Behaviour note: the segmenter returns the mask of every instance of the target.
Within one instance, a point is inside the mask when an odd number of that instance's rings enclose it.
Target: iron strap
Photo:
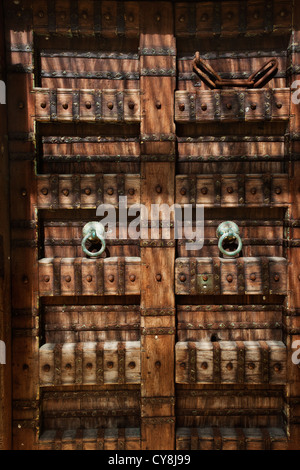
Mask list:
[[[147,328],[143,327],[141,330],[141,334],[144,335],[174,335],[175,333],[175,329],[170,327],[160,327],[154,328],[156,327],[151,327]]]
[[[80,257],[79,259],[75,259],[74,264],[74,279],[75,295],[81,295],[82,293],[82,260]]]
[[[270,174],[263,174],[263,189],[264,203],[268,204],[271,203],[272,187],[272,175]]]
[[[118,383],[120,384],[124,384],[125,382],[125,357],[126,347],[124,343],[120,342],[118,344]]]
[[[221,293],[221,284],[220,265],[220,258],[215,258],[212,260],[213,266],[213,278],[214,294],[217,295]]]
[[[97,450],[104,450],[104,441],[105,429],[103,428],[98,428],[97,431]]]
[[[272,93],[270,89],[266,89],[265,91],[264,89],[264,105],[265,109],[264,116],[265,120],[271,120],[272,116],[272,104],[271,100],[272,96],[271,92]]]
[[[55,209],[58,207],[59,203],[59,179],[57,175],[52,175],[54,176],[50,176],[49,182],[51,198],[50,209]]]
[[[104,352],[103,343],[99,342],[97,342],[96,347],[96,383],[101,385],[104,384]]]
[[[103,204],[104,200],[103,195],[104,197],[104,181],[103,174],[97,174],[95,178],[96,178],[96,201],[96,205],[97,207],[102,204]]]
[[[61,259],[59,258],[54,258],[53,263],[53,295],[58,295],[58,297],[61,293]]]
[[[117,450],[125,450],[125,428],[118,428],[118,433],[117,446]]]
[[[81,343],[76,343],[75,348],[75,383],[80,385],[83,381],[83,344]]]
[[[217,205],[221,205],[221,175],[217,175],[219,174],[213,176],[214,186],[214,204]]]
[[[239,32],[241,33],[245,33],[247,29],[247,0],[240,0],[239,3]]]
[[[245,202],[245,175],[243,175],[239,174],[237,179],[238,183],[238,198],[239,204],[244,204]]]
[[[241,257],[237,259],[237,278],[238,292],[239,294],[243,294],[245,291],[245,278],[244,263],[244,259]]]
[[[212,343],[213,347],[213,380],[216,384],[221,382],[221,352],[220,343],[216,341]]]
[[[245,381],[245,346],[243,341],[236,341],[237,349],[237,383],[244,383]]]
[[[189,93],[188,98],[189,96],[189,117],[190,121],[196,121],[196,98],[195,94]]]
[[[56,344],[54,348],[53,354],[54,356],[54,385],[60,385],[61,383],[61,379],[62,359],[62,349],[63,345],[61,344]]]
[[[197,381],[197,353],[196,346],[194,342],[188,342],[188,362],[189,366],[188,371],[188,382],[191,383],[196,383]]]
[[[95,112],[95,120],[97,121],[101,120],[102,116],[102,92],[98,90],[94,93]]]
[[[192,295],[196,295],[197,293],[197,274],[196,276],[197,268],[197,262],[195,258],[190,258],[189,261],[189,274],[190,274],[189,278],[190,284],[189,289],[189,293]]]
[[[97,295],[103,295],[104,293],[104,260],[100,258],[95,260],[96,266],[96,289]]]
[[[125,293],[125,258],[123,257],[119,257],[118,260],[118,287],[117,291],[119,295],[124,295]]]
[[[57,121],[57,91],[55,90],[50,90],[49,93],[50,114],[50,121]],[[51,3],[51,0],[50,1]]]
[[[273,16],[273,0],[265,0],[264,11],[264,31],[268,32],[272,32],[273,30],[273,23],[274,25]]]
[[[72,3],[70,15],[70,20],[71,32],[73,33],[78,31],[79,29],[79,21],[78,4],[78,0],[72,0]]]
[[[270,349],[268,345],[265,341],[259,341],[260,347],[261,370],[261,379],[262,383],[269,383],[269,376],[270,356]]]
[[[80,179],[80,175],[72,175],[72,186],[73,202],[73,206],[76,208],[80,208],[81,196],[81,190]]]
[[[269,294],[270,288],[270,280],[269,265],[269,261],[267,257],[261,257],[261,276],[262,290],[264,294]]]
[[[188,180],[189,188],[189,200],[190,204],[195,204],[196,202],[196,196],[197,198],[196,190],[197,180],[196,176],[194,176],[190,175]]]
[[[75,90],[72,93],[72,110],[73,120],[75,121],[79,121],[80,117],[80,95],[79,91]]]
[[[122,92],[117,92],[116,96],[117,104],[117,120],[119,121],[123,121],[124,117],[124,93]]]
[[[141,316],[174,316],[176,311],[176,309],[171,307],[169,308],[165,307],[167,308],[141,308],[140,310]]]

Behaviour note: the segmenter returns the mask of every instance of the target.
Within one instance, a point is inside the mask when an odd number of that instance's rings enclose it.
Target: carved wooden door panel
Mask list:
[[[4,0],[7,102],[7,144],[4,149],[9,170],[11,247],[3,250],[11,256],[11,323],[3,316],[1,326],[12,361],[11,417],[3,413],[2,426],[11,427],[13,449],[108,449],[115,450],[276,449],[299,448],[299,366],[291,359],[299,335],[298,210],[298,171],[299,111],[291,89],[298,75],[299,33],[299,7],[291,0],[255,0],[212,2],[157,2],[65,0],[31,2]],[[86,223],[100,221],[99,207],[116,216],[116,231],[109,225],[105,233],[105,251],[94,257],[104,243],[82,243]],[[187,244],[197,228],[196,205],[204,205],[204,239],[202,248],[189,250]],[[180,210],[192,207],[192,226],[178,235],[173,212],[168,211],[175,203]],[[235,222],[239,229],[239,236],[225,235],[221,246],[216,231],[223,221]],[[138,205],[142,205],[139,237],[132,236]],[[241,244],[235,256],[230,249],[240,236]],[[1,370],[1,380],[9,380],[9,367]],[[2,411],[10,393],[9,386],[1,400]],[[165,205],[165,211],[153,212],[153,204]],[[125,211],[127,228],[120,222]],[[10,446],[6,436],[2,447]]]

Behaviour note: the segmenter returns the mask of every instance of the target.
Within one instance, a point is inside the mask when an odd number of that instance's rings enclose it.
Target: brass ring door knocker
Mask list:
[[[99,222],[89,222],[84,226],[82,234],[83,234],[83,237],[81,245],[83,251],[87,256],[95,258],[100,256],[104,252],[106,247],[105,240],[105,230],[103,225]],[[95,244],[100,242],[102,246],[100,250],[96,252],[92,252],[86,247],[87,241],[89,241]]]
[[[217,229],[217,237],[219,238],[218,247],[221,253],[231,257],[235,256],[241,252],[242,248],[242,241],[239,234],[239,228],[235,222],[227,221],[220,224]],[[223,246],[225,240],[230,244],[235,241],[238,243],[238,247],[232,251],[227,251]]]

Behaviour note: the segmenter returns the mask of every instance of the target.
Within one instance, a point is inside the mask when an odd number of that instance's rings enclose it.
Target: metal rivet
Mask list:
[[[233,365],[230,361],[226,366],[226,369],[230,371],[231,370],[233,369]]]
[[[24,371],[29,370],[29,368],[28,364],[24,363],[26,364],[23,364],[22,368]]]
[[[181,188],[180,193],[182,195],[186,195],[186,191],[187,193],[186,188]]]
[[[155,363],[155,367],[158,369],[160,369],[161,366],[161,362],[160,361],[156,361]]]
[[[233,280],[233,276],[230,274],[228,274],[226,278],[229,283],[231,283]]]
[[[180,367],[182,370],[186,369],[186,365],[183,361],[181,364],[180,362]]]
[[[276,106],[279,110],[280,109],[282,108],[282,103],[278,102],[277,101]]]
[[[250,190],[253,195],[255,195],[257,191],[258,190],[254,187],[252,188],[250,189],[252,190]]]
[[[156,188],[155,187],[157,193],[160,194],[162,191],[162,187],[159,185],[157,185]]]
[[[44,16],[44,11],[40,10],[38,13],[39,18],[43,18]]]
[[[185,15],[184,17],[183,15],[179,17],[178,20],[180,22],[184,22],[185,20]]]
[[[155,18],[157,22],[160,22],[161,18],[161,16],[159,12],[157,15],[156,13],[156,18]]]
[[[69,190],[67,189],[63,189],[62,191],[63,195],[67,197],[69,194]]]
[[[274,281],[277,282],[280,280],[280,276],[277,274],[276,273],[273,277]]]
[[[186,280],[186,276],[184,274],[180,274],[179,278],[181,282],[185,282]]]
[[[258,19],[260,15],[260,14],[257,10],[256,13],[255,11],[253,15],[254,19]]]
[[[22,189],[21,191],[21,195],[24,197],[28,196],[27,195],[27,190],[26,189]]]
[[[284,9],[280,11],[280,15],[281,17],[285,17],[287,13],[288,12]]]
[[[114,275],[109,275],[108,278],[109,282],[114,282]]]
[[[89,188],[85,188],[84,192],[85,192],[86,195],[90,195],[91,193],[91,189]]]
[[[253,281],[257,280],[256,279],[256,275],[257,274],[253,273],[250,275],[250,279]]]
[[[108,188],[106,192],[107,192],[108,196],[109,194],[110,196],[114,194],[114,189],[112,188]]]
[[[18,104],[19,109],[24,109],[25,106],[23,101],[20,101]]]
[[[207,275],[203,275],[202,278],[204,281],[208,281],[208,276]]]
[[[111,15],[107,13],[107,14],[104,15],[105,20],[109,21],[111,19]]]
[[[156,280],[157,282],[161,282],[162,278],[161,274],[157,274],[156,276]]]
[[[28,284],[29,280],[27,276],[25,274],[22,278],[22,282],[25,284]]]
[[[204,103],[205,104],[201,104],[201,109],[204,111],[208,110],[207,109],[207,105]]]
[[[255,110],[257,107],[258,106],[254,103],[253,102],[250,106],[252,110]]]
[[[92,280],[92,276],[91,275],[87,275],[86,279],[88,283],[89,281],[89,284]]]
[[[228,193],[231,194],[233,193],[233,188],[232,187],[228,187],[227,190]]]
[[[185,109],[185,104],[184,103],[180,103],[179,105],[179,109],[180,111],[184,111]]]
[[[134,275],[130,275],[129,279],[130,279],[131,282],[134,282],[136,280],[136,276]]]
[[[68,103],[65,103],[62,105],[63,109],[67,110],[68,108]]]
[[[201,367],[204,371],[205,370],[208,368],[208,363],[206,362],[202,362]]]
[[[254,370],[256,366],[255,365],[255,364],[251,362],[251,363],[248,364],[248,369],[253,370]]]
[[[135,106],[135,103],[133,101],[129,101],[128,105],[129,109],[133,110]]]
[[[276,363],[273,367],[276,372],[280,372],[282,368],[282,367],[280,363]]]
[[[82,18],[86,20],[87,18],[88,20],[88,12],[87,11],[83,11],[82,14]]]
[[[51,369],[49,364],[45,364],[43,367],[44,372],[49,372],[50,370]]]
[[[43,102],[40,104],[41,108],[45,109],[47,105],[45,102]]]
[[[136,367],[136,363],[133,361],[129,363],[128,366],[130,369],[134,369]]]
[[[207,13],[204,13],[201,17],[201,21],[203,22],[207,21],[209,17]]]
[[[18,12],[16,13],[18,17],[21,17],[22,15],[22,11],[18,10],[20,11],[16,11]]]
[[[233,12],[232,13],[231,11],[227,13],[227,17],[228,19],[232,19],[234,15]]]
[[[279,195],[280,193],[281,195],[281,191],[282,193],[281,187],[276,187],[275,189],[275,193]]]
[[[65,275],[65,280],[67,283],[71,282],[71,277],[72,276],[68,275],[66,277]]]
[[[113,368],[114,364],[113,362],[109,361],[108,363],[107,361],[107,366],[109,369]]]
[[[208,191],[207,187],[203,187],[202,189],[201,187],[201,193],[204,195],[208,193]]]
[[[227,109],[230,110],[232,109],[232,104],[231,103],[227,103],[226,106]]]
[[[91,109],[91,105],[92,107],[91,102],[88,101],[88,103],[87,101],[85,105],[87,109]]]
[[[134,20],[134,17],[131,13],[128,17],[128,21],[131,22],[135,21]]]
[[[93,368],[93,364],[89,362],[89,363],[86,364],[86,368],[89,370],[91,370]]]
[[[108,102],[107,105],[107,107],[111,110],[112,110],[114,106],[112,102]]]
[[[156,102],[156,107],[157,109],[161,109],[161,102],[159,101]]]
[[[72,369],[72,365],[69,363],[68,362],[65,366],[66,371],[67,370],[71,370]]]
[[[65,12],[61,12],[60,17],[60,19],[65,20],[66,18],[66,13]]]
[[[45,275],[43,279],[44,279],[44,282],[48,283],[50,280],[50,276],[46,275]]]

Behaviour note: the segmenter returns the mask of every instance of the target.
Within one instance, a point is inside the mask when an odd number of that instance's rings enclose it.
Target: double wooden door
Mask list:
[[[1,370],[3,411],[1,425],[3,447],[18,449],[278,449],[299,447],[299,367],[292,360],[294,342],[299,338],[299,242],[298,169],[299,113],[290,88],[298,75],[299,35],[299,7],[291,0],[263,0],[192,2],[58,0],[33,2],[3,1],[5,65],[7,99],[3,143],[3,222],[10,222],[10,244],[4,243],[2,332],[7,345],[7,363]],[[204,205],[205,226],[203,248],[188,251],[189,231],[178,237],[167,211],[141,220],[141,238],[130,237],[122,225],[106,232],[106,249],[99,258],[87,257],[82,248],[83,228],[88,222],[101,220],[96,214],[97,207],[108,203],[119,221],[121,197],[127,197],[128,224],[133,221],[135,205],[142,204],[151,215],[151,204],[193,208],[193,230],[196,226],[196,204]],[[277,58],[277,72],[262,88],[230,87],[213,89],[194,69],[195,52],[225,80],[244,80],[271,58]],[[228,220],[238,224],[243,247],[239,257],[221,256],[216,231],[220,223]],[[9,213],[4,190],[10,189]]]

